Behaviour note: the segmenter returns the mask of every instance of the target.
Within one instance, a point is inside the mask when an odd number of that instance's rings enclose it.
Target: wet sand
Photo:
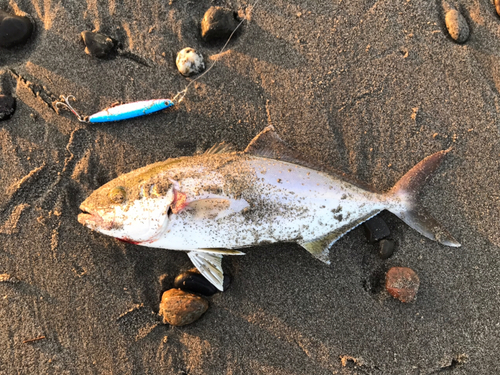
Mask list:
[[[199,21],[211,5],[223,5],[236,11],[248,9],[249,2],[115,1],[16,0],[0,5],[5,12],[30,14],[37,26],[33,37],[24,47],[0,51],[1,89],[17,97],[17,111],[11,119],[0,123],[0,183],[2,188],[0,226],[0,272],[15,276],[20,283],[0,282],[0,374],[8,374],[316,374],[430,374],[449,369],[458,374],[490,374],[498,371],[500,283],[500,162],[500,20],[489,0],[454,1],[468,22],[471,35],[465,44],[456,44],[446,32],[442,2],[436,1],[261,1],[212,71],[192,86],[181,105],[158,114],[119,123],[96,125],[81,124],[70,113],[55,114],[50,101],[62,94],[76,95],[75,107],[89,115],[114,103],[172,97],[190,81],[175,69],[176,51],[189,46],[199,50],[209,64],[221,48],[201,41]],[[426,239],[387,212],[381,214],[390,227],[397,247],[394,257],[381,261],[359,227],[338,241],[330,251],[331,266],[326,266],[297,245],[285,244],[249,249],[244,257],[225,257],[223,266],[234,278],[229,290],[211,297],[209,311],[195,324],[179,328],[162,325],[156,315],[162,290],[179,272],[192,266],[184,253],[125,244],[86,229],[77,222],[78,206],[92,191],[114,177],[150,163],[202,151],[223,140],[242,150],[267,124],[273,124],[284,140],[303,154],[337,168],[382,191],[390,188],[404,173],[427,155],[452,147],[446,160],[422,193],[423,203],[463,245],[451,249]],[[381,291],[376,281],[391,266],[410,266],[421,277],[417,302],[404,305]],[[94,28],[120,41],[128,55],[102,61],[85,55],[80,33]]]

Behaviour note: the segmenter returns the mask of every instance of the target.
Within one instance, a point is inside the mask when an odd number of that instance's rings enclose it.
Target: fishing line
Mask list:
[[[72,107],[69,101],[76,101],[76,98],[72,95],[65,96],[61,94],[60,100],[54,103],[55,109],[63,108],[72,112],[80,122],[89,123],[113,122],[137,117],[153,113],[173,106],[181,103],[188,91],[189,87],[208,73],[217,63],[221,54],[223,53],[233,36],[256,6],[260,0],[256,0],[245,12],[245,15],[231,33],[223,46],[217,54],[214,60],[207,70],[189,82],[184,88],[175,95],[173,99],[156,99],[136,102],[112,106],[90,116],[82,116]]]

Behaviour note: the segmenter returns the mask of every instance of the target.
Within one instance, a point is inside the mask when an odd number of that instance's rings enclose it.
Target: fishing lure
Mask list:
[[[77,118],[80,122],[89,123],[96,123],[111,122],[129,119],[153,113],[173,106],[175,102],[169,99],[156,99],[129,103],[120,105],[112,106],[90,116],[82,116],[70,105],[69,100],[76,100],[72,94],[68,96],[61,96],[61,101],[55,102],[55,107],[58,108],[62,107],[71,111]]]
[[[173,99],[156,99],[129,103],[110,107],[90,116],[82,116],[70,105],[69,100],[76,100],[73,95],[65,96],[61,95],[60,100],[54,104],[55,108],[64,108],[71,111],[77,117],[78,121],[86,123],[95,123],[112,122],[124,120],[150,114],[173,106],[180,103],[184,98],[190,86],[210,71],[215,65],[218,60],[217,57],[208,69],[185,86],[183,90],[178,92]],[[246,14],[229,36],[226,42],[218,54],[220,56],[237,30],[247,18]],[[250,9],[254,8],[260,0],[256,0]]]

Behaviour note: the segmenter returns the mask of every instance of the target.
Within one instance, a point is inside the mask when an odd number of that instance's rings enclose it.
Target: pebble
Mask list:
[[[405,267],[393,267],[386,273],[386,288],[390,295],[406,303],[415,301],[420,282],[417,274],[412,269]]]
[[[207,310],[209,306],[208,301],[201,297],[191,293],[188,293],[179,289],[170,289],[163,293],[159,308],[159,314],[163,319],[163,323],[175,326],[183,326],[192,323],[200,318]]]
[[[0,282],[10,283],[15,284],[20,282],[18,279],[8,274],[0,274]]]
[[[381,259],[386,259],[390,258],[393,254],[394,252],[395,244],[394,240],[388,239],[382,239],[379,243],[379,255]]]
[[[494,0],[494,3],[497,14],[500,16],[500,0]]]
[[[390,235],[390,231],[387,225],[383,219],[378,216],[376,216],[365,222],[364,221],[365,234],[367,239],[370,243],[374,243],[380,240],[389,236]]]
[[[445,19],[445,23],[448,31],[450,35],[456,42],[460,43],[464,43],[468,39],[469,35],[469,28],[467,23],[465,19],[461,13],[455,9],[450,9],[446,14]]]
[[[97,32],[83,31],[85,32],[80,33],[86,47],[84,52],[90,55],[95,57],[102,58],[109,57],[114,50],[116,46],[116,42],[110,37],[104,34]]]
[[[16,107],[16,102],[15,98],[9,95],[0,95],[0,121],[5,120],[11,118],[15,111]]]
[[[6,12],[0,10],[0,47],[10,48],[19,45],[25,44],[31,36],[34,28],[32,21],[28,17],[12,15]]]
[[[178,69],[181,74],[185,76],[189,76],[200,73],[205,69],[205,65],[204,60],[202,55],[192,48],[188,47],[178,52],[176,60],[176,64]]]
[[[201,22],[201,37],[207,42],[215,41],[219,39],[227,39],[239,24],[235,17],[234,12],[229,9],[216,6],[211,6],[206,12]]]
[[[204,295],[207,296],[211,296],[220,291],[212,284],[202,275],[197,271],[188,271],[181,274],[176,277],[174,281],[174,287],[186,291]],[[224,275],[223,287],[225,291],[229,285],[229,277],[226,275]]]

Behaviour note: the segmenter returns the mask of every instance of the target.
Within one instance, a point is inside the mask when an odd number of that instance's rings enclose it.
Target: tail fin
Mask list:
[[[388,210],[397,216],[412,228],[424,236],[445,245],[453,247],[459,247],[461,246],[446,229],[443,228],[423,207],[419,206],[417,199],[418,194],[423,186],[433,173],[439,166],[449,150],[444,150],[431,155],[425,158],[404,175],[388,193],[399,202]]]

